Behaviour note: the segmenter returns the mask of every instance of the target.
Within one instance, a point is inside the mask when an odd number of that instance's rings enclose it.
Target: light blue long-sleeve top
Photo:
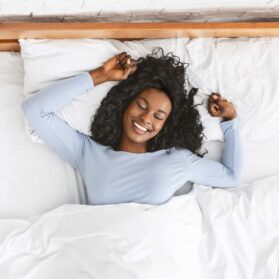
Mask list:
[[[75,130],[54,113],[75,98],[82,94],[94,94],[94,82],[88,72],[83,72],[78,75],[60,80],[44,88],[22,103],[22,108],[29,123],[41,139],[55,152],[81,174],[87,194],[89,204],[96,205],[132,202],[152,204],[161,204],[169,200],[179,188],[189,181],[214,187],[234,187],[240,183],[242,166],[242,148],[238,128],[238,118],[220,123],[224,135],[225,143],[221,162],[199,157],[188,149],[172,148],[170,155],[164,150],[142,153],[134,153],[123,151],[115,151],[110,147],[97,143],[88,136]]]

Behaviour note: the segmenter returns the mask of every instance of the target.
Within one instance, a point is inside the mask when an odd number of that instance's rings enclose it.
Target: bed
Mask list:
[[[2,91],[0,97],[0,179],[0,278],[106,278],[145,278],[242,279],[279,279],[279,145],[279,93],[279,74],[278,67],[279,23],[148,23],[1,23],[0,28],[0,82]],[[89,43],[101,43],[98,48],[118,51],[122,48],[144,54],[158,43],[168,49],[171,43],[176,53],[189,63],[188,78],[192,85],[201,88],[197,101],[207,98],[212,91],[218,91],[235,104],[239,113],[244,155],[244,168],[242,184],[234,188],[221,189],[198,184],[188,184],[167,203],[160,205],[129,203],[110,205],[89,206],[85,204],[85,196],[80,175],[44,145],[28,127],[20,106],[22,101],[43,85],[49,84],[55,79],[75,73],[92,65],[74,63],[76,68],[71,68],[68,72],[58,67],[48,75],[48,70],[55,61],[63,61],[77,49],[90,52]],[[209,151],[206,157],[215,160],[220,160],[224,143],[218,127],[219,121],[211,122],[202,106],[201,112],[207,125],[208,140],[203,145]],[[78,99],[58,114],[76,128],[86,132],[84,127],[80,126],[70,117],[77,107],[87,103],[87,99]],[[47,66],[45,70],[41,64],[47,62]],[[91,105],[97,105],[93,99]]]

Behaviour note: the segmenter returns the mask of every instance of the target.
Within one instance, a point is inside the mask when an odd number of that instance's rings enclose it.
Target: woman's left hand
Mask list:
[[[208,111],[212,117],[224,117],[225,120],[231,120],[237,117],[237,112],[232,102],[230,102],[223,97],[218,93],[213,93],[209,96],[208,103]]]

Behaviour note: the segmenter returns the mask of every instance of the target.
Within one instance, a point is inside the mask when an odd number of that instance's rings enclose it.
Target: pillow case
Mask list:
[[[23,93],[27,98],[37,93],[38,90],[52,83],[57,80],[78,74],[83,71],[90,71],[100,66],[113,56],[123,51],[125,51],[135,59],[149,55],[155,47],[160,46],[164,49],[165,54],[171,52],[180,57],[182,62],[187,62],[188,57],[185,49],[189,38],[171,38],[169,39],[147,39],[136,41],[126,41],[122,42],[114,39],[64,39],[60,40],[36,39],[20,39],[21,52],[24,64],[24,88]],[[110,89],[120,81],[110,81],[99,85],[94,88],[92,94],[82,94],[61,109],[55,113],[76,130],[85,134],[90,135],[90,130],[91,118]],[[198,106],[205,129],[206,140],[223,140],[223,135],[218,120],[210,116],[206,108],[206,101],[202,106]],[[39,143],[44,143],[36,134],[25,118],[25,123],[26,131],[33,141]],[[199,103],[206,96],[201,94],[195,98],[195,102]]]
[[[279,73],[278,69],[279,61],[278,51],[279,45],[279,38],[274,37],[252,38],[199,38],[190,40],[187,45],[187,59],[191,66],[188,72],[189,79],[193,85],[199,87],[201,92],[208,95],[212,92],[218,92],[234,104],[238,112],[240,132],[242,137],[246,141],[256,141],[261,142],[265,140],[271,140],[279,137],[279,94],[277,94],[279,87]]]

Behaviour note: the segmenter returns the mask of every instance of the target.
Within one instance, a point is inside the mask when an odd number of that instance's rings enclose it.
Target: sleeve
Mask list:
[[[21,106],[27,120],[37,134],[44,142],[47,145],[64,160],[70,163],[73,168],[78,169],[80,160],[81,160],[84,148],[85,141],[88,136],[77,131],[56,115],[53,113],[57,110],[61,108],[77,96],[94,88],[94,83],[89,73],[87,72],[83,72],[75,76],[59,80],[47,87],[39,90],[34,95],[23,102]]]
[[[239,183],[240,185],[243,160],[242,148],[241,141],[238,128],[239,124],[238,121],[238,117],[234,118],[234,119],[220,123],[222,130],[224,134],[224,139],[225,143],[223,153],[221,158],[221,162],[216,161],[200,157],[189,150],[186,157],[186,164],[188,167],[186,168],[188,180],[196,183],[214,187],[222,187],[224,188],[237,186]]]

